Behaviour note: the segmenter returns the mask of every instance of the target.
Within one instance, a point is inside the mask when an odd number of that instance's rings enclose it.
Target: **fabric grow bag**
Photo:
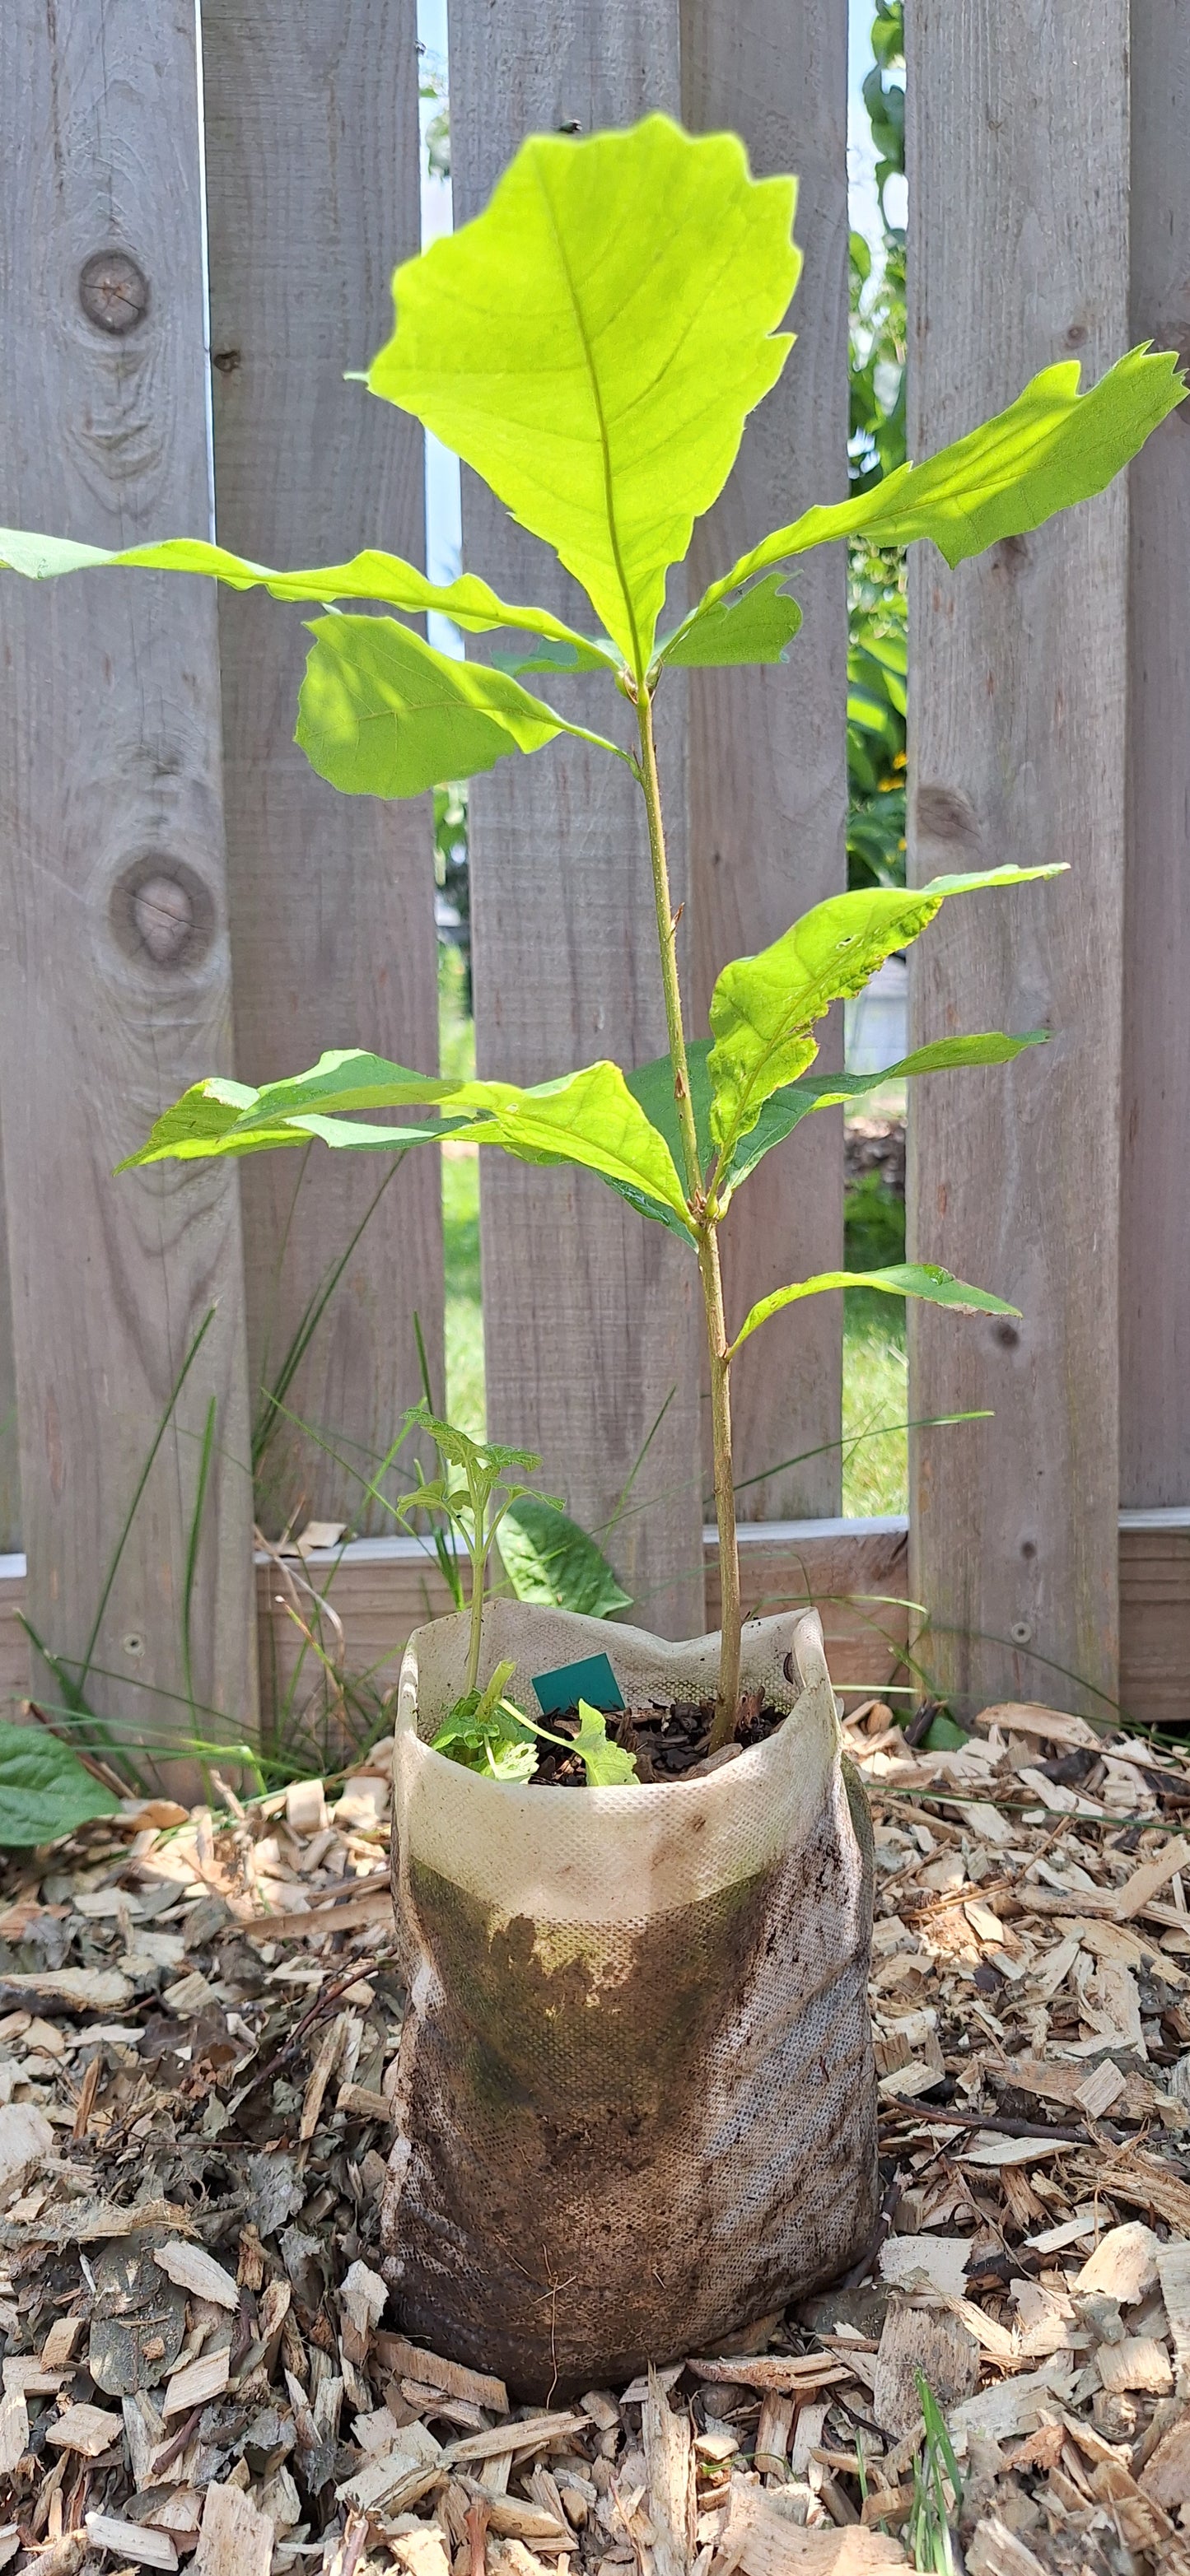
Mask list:
[[[695,1780],[594,1790],[500,1785],[447,1760],[426,1743],[465,1684],[466,1614],[417,1630],[402,1663],[394,1768],[393,1878],[398,1937],[409,1993],[394,2106],[398,2129],[384,2192],[381,2239],[404,2330],[450,2356],[502,2374],[522,2398],[621,2383],[645,2365],[699,2350],[847,2269],[870,2239],[877,2211],[875,2082],[866,1994],[872,1915],[872,1835],[862,1788],[840,1761],[840,1730],[816,1613],[755,1621],[744,1629],[742,1681],[791,1713],[770,1739]],[[494,1601],[485,1612],[482,1682],[501,1658],[516,1661],[512,1697],[538,1715],[530,1677],[603,1650],[634,1703],[704,1697],[716,1684],[718,1637],[678,1644],[569,1614]]]

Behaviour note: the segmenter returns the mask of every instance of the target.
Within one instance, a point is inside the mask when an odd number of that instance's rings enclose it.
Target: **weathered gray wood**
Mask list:
[[[1129,767],[1125,939],[1121,1235],[1121,1495],[1126,1506],[1174,1505],[1190,1498],[1190,1378],[1185,1357],[1190,1326],[1190,1175],[1185,1142],[1185,1108],[1190,1086],[1190,668],[1187,604],[1190,594],[1190,429],[1185,406],[1149,442],[1130,474]],[[1190,352],[1190,18],[1176,0],[1148,0],[1132,17],[1131,338]]]
[[[686,123],[699,130],[729,128],[743,135],[757,176],[793,170],[799,177],[796,237],[806,259],[790,316],[798,341],[781,381],[753,417],[727,491],[696,532],[692,577],[699,590],[769,528],[791,520],[810,502],[845,497],[847,485],[848,222],[846,156],[846,12],[832,0],[811,0],[792,13],[784,0],[683,0],[683,101]],[[689,751],[689,859],[694,930],[693,1025],[702,1032],[714,977],[728,960],[779,937],[795,916],[846,883],[846,559],[842,546],[806,559],[793,585],[806,622],[785,669],[691,674]],[[841,1464],[837,1447],[773,1477],[765,1470],[840,1438],[842,1301],[834,1296],[789,1309],[746,1347],[732,1373],[736,1476],[765,1478],[740,1494],[746,1519],[840,1510]],[[800,1276],[840,1266],[842,1254],[842,1117],[827,1112],[766,1164],[763,1178],[740,1196],[723,1236],[728,1315],[740,1318],[756,1298]],[[841,1031],[831,1031],[823,1064],[841,1064]]]
[[[1010,1297],[1023,1310],[1020,1324],[911,1311],[911,1415],[993,1406],[995,1422],[918,1434],[913,1447],[911,1590],[935,1623],[922,1655],[939,1686],[966,1702],[1050,1694],[1061,1675],[1062,1705],[1094,1709],[1116,1686],[1118,1433],[1117,1282],[1127,534],[1125,488],[1119,483],[1102,499],[949,575],[934,554],[919,553],[913,568],[913,880],[961,865],[1069,860],[1070,878],[1017,893],[954,902],[914,952],[913,1042],[960,1028],[1052,1029],[1054,1042],[1012,1068],[923,1083],[913,1099],[909,1192],[914,1250]],[[911,449],[925,454],[1010,399],[1035,368],[1077,354],[1090,381],[1128,345],[1126,0],[1086,14],[1032,0],[1005,0],[993,11],[918,0],[910,19]]]
[[[418,247],[420,210],[415,0],[313,0],[298,11],[276,0],[203,0],[217,520],[221,542],[273,565],[336,561],[377,542],[418,563],[424,551],[423,440],[417,425],[342,377],[367,362],[391,331],[390,272]],[[307,641],[301,615],[258,596],[222,596],[220,621],[237,1068],[243,1080],[270,1079],[313,1063],[323,1048],[356,1045],[428,1070],[438,1063],[431,807],[341,797],[314,775],[291,739]],[[442,1389],[442,1238],[439,1160],[430,1152],[408,1156],[383,1196],[286,1401],[366,1473],[421,1390],[412,1319],[420,1313],[435,1385]],[[253,1403],[276,1374],[309,1299],[355,1231],[384,1173],[378,1159],[314,1152],[298,1187],[297,1157],[260,1157],[243,1174]],[[261,1480],[260,1508],[270,1531],[307,1511],[379,1530],[392,1525],[347,1467],[282,1422]]]
[[[698,1284],[692,1261],[663,1229],[640,1221],[593,1177],[500,1164],[489,1156],[482,1170],[482,1227],[488,1414],[492,1435],[541,1450],[547,1478],[591,1527],[610,1514],[661,1407],[675,1389],[611,1548],[641,1623],[670,1635],[702,1627]],[[621,765],[577,742],[527,760],[509,761],[471,792],[477,1058],[485,1076],[539,1080],[604,1055],[632,1065],[658,1054],[666,1044],[643,816],[638,792]],[[456,221],[475,213],[526,131],[627,124],[649,108],[679,109],[678,0],[585,0],[562,11],[535,0],[510,0],[496,11],[467,6],[452,13],[451,100]],[[512,596],[542,598],[580,619],[591,614],[537,545],[467,476],[464,487],[464,559]],[[684,799],[683,704],[673,691],[661,757],[680,901]],[[560,705],[593,706],[589,683],[558,684]]]
[[[16,1404],[16,1372],[12,1336],[11,1296],[8,1267],[2,1158],[0,1154],[0,1555],[18,1549],[20,1542],[19,1468]]]
[[[0,602],[4,679],[0,717],[0,1080],[31,1616],[52,1649],[79,1656],[136,1479],[193,1336],[212,1304],[217,1309],[133,1525],[97,1644],[93,1699],[151,1736],[190,1726],[182,1692],[183,1567],[208,1398],[217,1397],[217,1440],[192,1609],[195,1696],[245,1728],[256,1712],[238,1180],[230,1170],[169,1165],[114,1181],[111,1168],[186,1083],[231,1060],[214,596],[168,576],[87,575],[43,590],[6,580]],[[6,363],[0,382],[0,438],[9,519],[118,547],[173,530],[208,532],[208,482],[194,11],[185,0],[155,10],[150,44],[139,0],[99,0],[47,10],[36,0],[12,0],[0,18],[0,254]],[[90,302],[128,332],[106,328],[83,310],[80,272],[97,253],[109,261]],[[147,311],[133,270],[120,285],[112,253],[130,258],[146,283]]]

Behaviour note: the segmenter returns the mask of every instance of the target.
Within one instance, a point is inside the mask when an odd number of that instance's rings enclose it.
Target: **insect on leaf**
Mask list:
[[[412,413],[478,471],[520,523],[549,544],[585,589],[602,624],[641,677],[649,664],[668,566],[685,557],[695,520],[723,489],[749,411],[775,383],[791,343],[779,332],[801,262],[790,238],[795,191],[790,178],[751,179],[742,143],[730,134],[691,137],[665,116],[652,114],[630,130],[575,139],[535,134],[523,144],[480,215],[396,271],[396,332],[370,368],[370,388]]]
[[[714,1042],[708,1062],[712,1086],[711,1128],[725,1168],[739,1140],[755,1127],[763,1105],[773,1092],[798,1080],[818,1053],[813,1027],[835,1001],[858,993],[887,956],[915,941],[949,895],[1020,883],[1062,872],[1055,866],[1027,870],[1012,868],[937,878],[921,889],[865,888],[828,899],[803,916],[777,941],[756,956],[736,959],[723,970],[713,990],[710,1013]]]

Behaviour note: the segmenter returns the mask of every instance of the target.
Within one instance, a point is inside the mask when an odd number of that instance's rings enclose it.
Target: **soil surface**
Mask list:
[[[698,1702],[677,1700],[606,1713],[607,1734],[635,1757],[640,1784],[662,1783],[695,1774],[708,1766],[714,1700],[710,1697]],[[765,1740],[781,1726],[788,1712],[762,1701],[760,1692],[744,1695],[735,1741],[715,1759],[714,1767]],[[527,1786],[587,1787],[586,1767],[578,1754],[567,1755],[543,1743],[536,1773]],[[577,1735],[579,1724],[578,1708],[550,1716],[548,1723],[553,1733]]]

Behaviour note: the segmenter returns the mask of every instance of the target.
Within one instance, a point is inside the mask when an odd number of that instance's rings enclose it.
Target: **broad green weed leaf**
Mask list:
[[[573,1744],[586,1765],[588,1787],[607,1787],[636,1783],[638,1776],[635,1757],[608,1737],[605,1715],[581,1699],[578,1704],[579,1730]]]
[[[532,753],[565,731],[614,751],[618,747],[558,716],[505,673],[443,655],[394,619],[336,613],[309,622],[314,639],[300,693],[296,740],[319,775],[344,792],[394,798],[412,797],[428,788],[488,770],[513,751]]]
[[[801,264],[790,238],[795,190],[787,177],[752,181],[742,144],[731,134],[691,137],[664,116],[652,114],[631,130],[575,139],[537,134],[523,144],[482,214],[399,269],[393,279],[396,331],[369,370],[370,388],[413,414],[478,471],[521,524],[549,543],[589,595],[598,618],[641,677],[648,665],[668,567],[686,556],[694,521],[722,490],[738,449],[745,416],[777,380],[791,342],[778,334]]]
[[[512,1504],[500,1522],[497,1542],[506,1573],[516,1598],[602,1619],[632,1605],[594,1539],[547,1498],[527,1493]]]
[[[0,1728],[0,1848],[25,1848],[57,1841],[87,1820],[118,1812],[121,1800],[89,1772],[73,1751],[43,1728],[6,1724]]]
[[[715,1190],[720,1207],[774,1145],[779,1144],[808,1114],[858,1098],[887,1083],[960,1067],[987,1066],[1012,1061],[1024,1050],[1048,1041],[1048,1032],[1043,1030],[1015,1037],[996,1031],[935,1041],[875,1073],[809,1076],[774,1093],[765,1103],[755,1126],[737,1148],[727,1172]]]
[[[669,642],[660,642],[657,661],[668,667],[722,667],[783,663],[787,658],[787,647],[802,625],[801,608],[785,589],[781,572],[766,576],[734,598],[719,602],[693,625],[677,631]]]
[[[708,589],[680,632],[688,632],[744,581],[821,544],[862,533],[872,544],[901,545],[931,537],[952,567],[1004,538],[1032,530],[1058,511],[1102,491],[1184,396],[1177,352],[1153,352],[1147,343],[1120,359],[1092,389],[1080,396],[1078,361],[1063,362],[1039,372],[1011,406],[923,464],[902,466],[869,490],[841,504],[816,507],[761,541]]]
[[[915,941],[950,895],[1021,883],[1063,872],[1057,866],[1034,869],[1007,868],[938,878],[921,889],[866,888],[829,899],[802,917],[781,939],[754,957],[736,959],[723,970],[713,990],[710,1015],[714,1041],[709,1060],[712,1093],[711,1132],[726,1168],[740,1138],[754,1129],[765,1099],[803,1074],[818,1052],[812,1029],[834,1001],[859,993],[885,957]]]
[[[540,667],[620,668],[620,659],[613,647],[584,638],[547,610],[503,601],[478,575],[468,573],[447,584],[436,584],[403,559],[380,550],[365,550],[343,564],[285,572],[264,567],[205,541],[175,538],[114,553],[52,536],[0,529],[0,565],[37,581],[80,570],[116,567],[168,570],[216,578],[237,592],[260,586],[280,601],[331,604],[343,599],[372,601],[412,614],[439,610],[464,629],[479,631],[511,626],[570,647],[583,658]]]
[[[855,1272],[828,1272],[778,1290],[754,1304],[730,1348],[733,1354],[770,1317],[796,1301],[815,1294],[858,1286],[905,1298],[909,1296],[962,1311],[1018,1316],[1021,1311],[992,1294],[964,1283],[940,1266],[928,1264],[901,1264],[879,1270]]]

